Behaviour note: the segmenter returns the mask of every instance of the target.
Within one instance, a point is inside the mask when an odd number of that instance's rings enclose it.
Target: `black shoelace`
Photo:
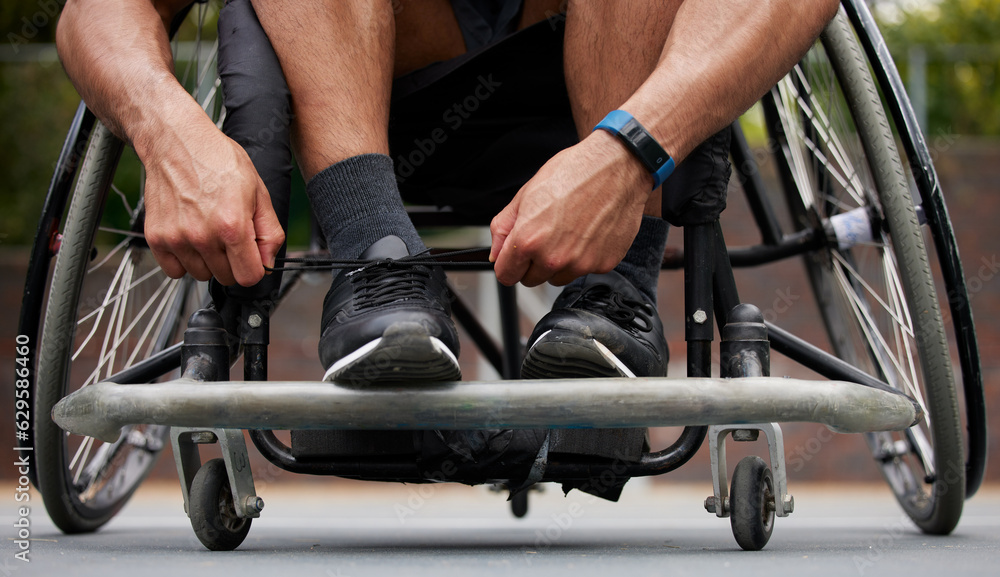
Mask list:
[[[649,332],[653,328],[652,317],[655,313],[653,306],[646,302],[628,297],[605,284],[596,284],[586,288],[577,299],[575,304],[587,304],[590,310],[600,310],[605,317],[623,327],[633,327],[643,332]]]
[[[431,277],[431,269],[424,265],[416,265],[409,262],[401,262],[391,259],[386,259],[373,262],[361,268],[345,273],[355,287],[355,305],[358,311],[385,306],[398,301],[412,299],[428,299],[427,290]]]
[[[440,265],[447,264],[449,268],[480,268],[484,265],[491,265],[485,258],[475,259],[460,258],[476,254],[484,254],[488,256],[489,248],[473,248],[469,249],[439,252],[432,254],[430,248],[417,254],[396,259],[381,259],[377,260],[363,259],[338,259],[319,257],[288,257],[277,261],[275,267],[264,267],[267,272],[302,271],[326,271],[351,268],[360,269],[377,266],[383,266],[390,263],[397,268]]]

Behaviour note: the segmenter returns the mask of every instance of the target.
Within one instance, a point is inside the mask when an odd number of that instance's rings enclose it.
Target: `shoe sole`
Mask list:
[[[552,329],[542,334],[528,351],[522,365],[521,376],[526,379],[581,378],[598,377],[635,377],[634,373],[604,345],[593,339],[571,331]]]
[[[422,324],[411,322],[400,322],[387,327],[381,337],[370,342],[342,358],[329,368],[323,379],[360,387],[383,384],[400,384],[414,382],[434,382],[457,381],[462,378],[458,361],[450,349],[439,339],[429,334]]]

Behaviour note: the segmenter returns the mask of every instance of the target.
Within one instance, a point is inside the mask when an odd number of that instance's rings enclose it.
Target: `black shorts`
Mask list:
[[[451,0],[469,51],[465,55],[417,70],[394,81],[389,130],[390,151],[403,198],[412,203],[449,207],[473,224],[489,222],[546,161],[560,151],[578,142],[565,84],[563,65],[564,18],[557,14],[518,32],[521,0]],[[714,221],[725,207],[729,173],[729,129],[723,130],[692,151],[663,186],[663,217],[676,226]]]
[[[472,46],[467,54],[446,62],[437,63],[404,76],[394,82],[389,131],[390,149],[402,195],[410,202],[450,207],[473,222],[488,222],[553,154],[577,142],[564,80],[562,58],[563,28],[561,18],[541,22],[515,33],[519,12],[501,14],[495,29],[463,12],[473,4],[521,4],[517,2],[473,2],[469,0],[453,0],[468,46]]]

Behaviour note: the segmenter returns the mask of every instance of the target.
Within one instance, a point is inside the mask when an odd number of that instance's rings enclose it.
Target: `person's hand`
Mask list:
[[[196,127],[188,126],[183,137],[174,133],[164,135],[164,142],[143,160],[147,174],[145,193],[145,238],[156,260],[169,277],[178,278],[186,273],[203,282],[213,276],[222,284],[250,286],[258,282],[265,274],[264,266],[274,266],[274,258],[284,241],[284,233],[271,204],[267,190],[242,147],[224,135],[212,123]]]
[[[613,136],[597,130],[579,144],[561,152],[548,161],[491,222],[492,243],[490,261],[495,263],[495,274],[500,282],[509,286],[520,282],[527,286],[535,286],[547,282],[557,285],[564,285],[585,274],[611,271],[623,258],[637,234],[653,179]]]

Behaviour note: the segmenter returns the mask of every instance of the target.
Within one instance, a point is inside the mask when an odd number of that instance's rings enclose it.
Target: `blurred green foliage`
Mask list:
[[[5,57],[0,64],[0,109],[4,117],[0,127],[0,201],[0,244],[22,244],[31,242],[43,198],[67,128],[77,107],[79,98],[55,58],[51,43],[54,39],[56,17],[63,0],[5,0],[0,6],[0,27],[3,43],[0,47]],[[38,52],[43,45],[49,47]]]
[[[927,124],[926,132],[930,134],[965,134],[989,136],[1000,136],[1000,0],[959,0],[927,1],[900,0],[876,3],[874,13],[902,77],[905,81],[912,73],[909,55],[913,49],[922,49],[926,56]]]
[[[4,116],[0,131],[0,245],[32,243],[37,220],[54,165],[79,99],[54,56],[55,15],[65,0],[4,0],[0,5],[0,31],[3,35],[0,56],[0,108]],[[907,54],[910,47],[917,44],[927,47],[927,62],[929,132],[1000,136],[1000,26],[1000,0],[880,0],[874,10],[905,80],[908,72]],[[308,219],[302,193],[293,198],[293,224],[290,242],[299,246],[307,241]],[[122,188],[138,181],[140,168],[133,157],[118,182]],[[179,33],[182,40],[195,39],[196,27],[188,23]]]

